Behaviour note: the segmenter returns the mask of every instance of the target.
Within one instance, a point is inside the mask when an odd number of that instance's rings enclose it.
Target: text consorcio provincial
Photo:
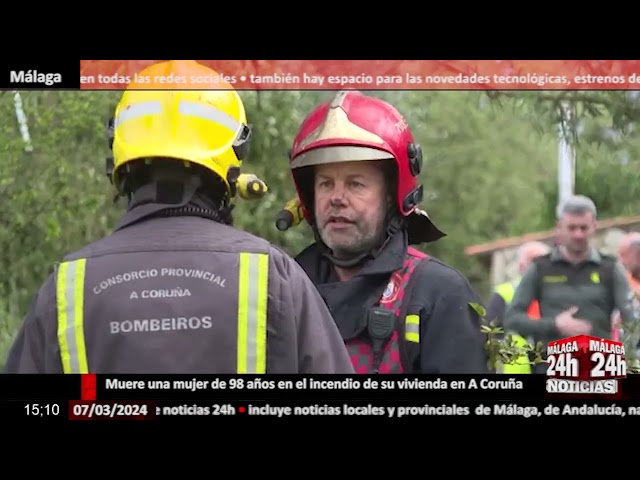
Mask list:
[[[310,389],[345,390],[372,389],[392,389],[411,390],[450,389],[477,389],[490,390],[492,389],[521,390],[524,386],[522,381],[511,378],[498,380],[485,378],[480,379],[458,380],[447,381],[440,378],[432,380],[406,379],[398,380],[387,380],[367,379],[362,381],[351,378],[340,380],[320,380],[312,378],[305,378],[300,388]]]

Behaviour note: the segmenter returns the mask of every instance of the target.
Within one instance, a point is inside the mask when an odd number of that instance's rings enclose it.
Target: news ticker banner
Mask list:
[[[509,416],[534,417],[564,415],[610,415],[619,417],[640,415],[640,375],[628,375],[623,343],[595,337],[582,335],[548,343],[546,375],[350,375],[220,375],[216,376],[152,375],[6,375],[0,376],[0,392],[4,413],[15,414],[18,407],[25,417],[68,419],[153,419],[178,416],[377,416],[388,418],[423,416]]]
[[[123,89],[134,80],[138,88],[159,89],[209,88],[213,85],[227,83],[239,90],[331,90],[346,89],[369,90],[617,90],[635,90],[640,88],[640,60],[196,60],[216,71],[215,75],[193,75],[186,71],[166,76],[158,75],[148,76],[141,73],[145,68],[163,60],[58,60],[46,62],[42,61],[6,63],[2,70],[0,89],[58,89],[115,90]]]

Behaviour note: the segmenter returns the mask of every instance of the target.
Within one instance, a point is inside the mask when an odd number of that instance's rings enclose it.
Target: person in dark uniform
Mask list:
[[[418,206],[423,196],[423,187],[417,182],[422,166],[422,153],[402,115],[390,104],[359,92],[339,92],[334,99],[315,108],[304,120],[295,138],[290,154],[290,166],[304,218],[312,227],[316,241],[295,257],[316,285],[331,311],[346,344],[357,373],[486,373],[490,371],[484,345],[486,338],[481,329],[482,302],[466,278],[452,267],[410,246],[437,240],[445,235]]]
[[[632,295],[622,266],[615,257],[601,252],[592,244],[597,224],[597,208],[590,198],[575,194],[561,205],[556,226],[558,245],[548,254],[535,259],[526,270],[515,291],[513,299],[506,312],[505,327],[525,337],[533,337],[535,342],[541,342],[545,345],[552,341],[583,334],[608,339],[613,337],[612,315],[617,310],[624,322],[635,322],[631,304]],[[531,319],[527,309],[534,299],[539,302],[540,318]],[[533,373],[546,373],[547,363],[539,363]]]
[[[241,99],[231,85],[214,81],[220,75],[195,61],[171,61],[153,65],[137,76],[152,79],[171,75],[189,78],[211,78],[211,84],[177,85],[188,90],[143,91],[139,89],[167,88],[166,84],[132,83],[123,95],[109,129],[113,157],[108,165],[109,175],[119,194],[128,198],[128,209],[112,234],[67,256],[43,285],[12,346],[6,366],[7,373],[180,373],[184,374],[353,373],[353,369],[332,316],[310,279],[293,259],[261,238],[233,228],[231,213],[242,161],[247,155],[251,134]]]

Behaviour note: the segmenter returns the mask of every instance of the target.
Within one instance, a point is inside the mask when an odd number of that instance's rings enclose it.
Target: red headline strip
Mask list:
[[[344,89],[375,90],[611,90],[640,89],[640,60],[382,60],[196,60],[216,71],[218,75],[210,77],[187,78],[186,74],[167,77],[144,78],[140,88],[152,89],[203,88],[204,84],[218,83],[221,77],[239,90],[321,90]],[[81,89],[124,89],[144,68],[163,60],[81,60]]]
[[[82,374],[81,379],[81,400],[96,400],[97,391],[96,374]]]

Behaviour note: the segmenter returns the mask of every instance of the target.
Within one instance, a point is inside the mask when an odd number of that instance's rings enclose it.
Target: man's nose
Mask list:
[[[341,185],[336,183],[331,193],[331,203],[335,205],[340,205],[344,203],[344,195],[345,191],[343,186]]]

